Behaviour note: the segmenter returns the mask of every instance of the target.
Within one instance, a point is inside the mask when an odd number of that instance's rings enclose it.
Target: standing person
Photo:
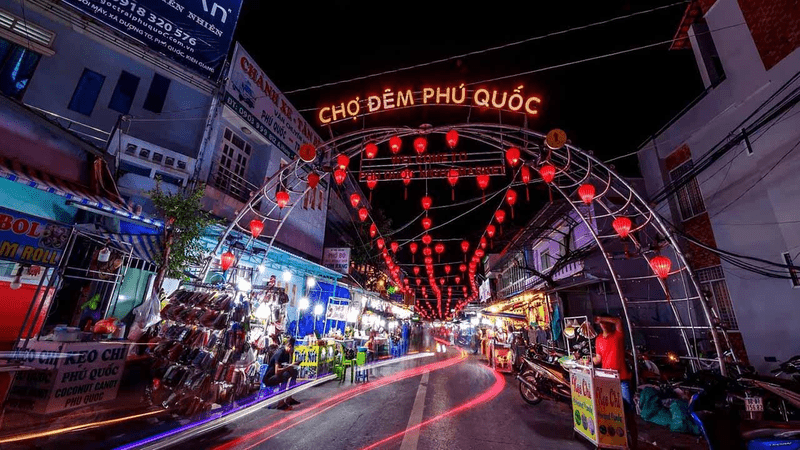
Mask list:
[[[621,382],[621,393],[625,409],[626,425],[628,432],[629,447],[634,450],[637,448],[638,434],[635,417],[635,411],[633,407],[632,386],[632,375],[626,364],[625,358],[624,333],[621,318],[597,316],[594,322],[600,326],[603,333],[596,338],[596,353],[593,358],[593,363],[605,369],[614,370],[618,372]]]
[[[286,389],[288,381],[289,387],[295,386],[298,373],[296,367],[291,364],[295,341],[295,337],[290,337],[283,347],[278,348],[270,360],[268,368],[264,376],[263,383],[267,386],[274,386],[281,385],[281,389]],[[287,410],[291,410],[291,405],[300,404],[291,395],[289,397],[281,401],[276,405],[277,409]]]
[[[369,337],[366,343],[367,351],[366,363],[368,364],[374,361],[375,357],[375,349],[374,332],[372,332]]]

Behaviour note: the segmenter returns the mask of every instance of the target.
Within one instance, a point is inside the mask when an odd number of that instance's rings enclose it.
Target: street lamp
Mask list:
[[[314,314],[315,318],[314,323],[314,330],[316,333],[316,323],[318,319],[318,316],[322,314],[323,310],[323,306],[319,303],[317,303],[314,308]]]
[[[302,310],[303,311],[309,307],[309,300],[307,297],[303,297],[299,300],[298,309],[298,318],[296,326],[296,337],[299,337],[299,322],[301,318],[302,314]]]
[[[285,270],[282,275],[282,277],[283,281],[288,283],[290,280],[291,282],[292,274],[287,270]]]
[[[252,283],[248,280],[244,278],[241,279],[237,281],[237,288],[239,291],[246,292],[250,292],[252,288]]]
[[[316,286],[316,282],[315,278],[311,277],[308,277],[307,280],[307,287],[310,289]]]

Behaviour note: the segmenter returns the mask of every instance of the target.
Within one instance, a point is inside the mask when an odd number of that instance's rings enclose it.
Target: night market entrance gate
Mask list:
[[[568,143],[564,131],[554,130],[545,135],[519,126],[469,123],[442,127],[381,127],[358,130],[333,138],[316,148],[308,144],[301,146],[298,158],[269,176],[223,234],[205,268],[206,273],[223,251],[228,234],[236,230],[250,235],[253,226],[264,229],[260,237],[270,243],[268,253],[287,218],[324,177],[342,186],[350,176],[350,159],[360,156],[359,181],[365,181],[370,190],[391,182],[397,188],[420,179],[443,178],[454,187],[460,178],[475,178],[483,193],[484,203],[499,197],[498,206],[483,235],[491,238],[505,217],[504,205],[516,203],[516,188],[528,191],[529,184],[544,183],[552,196],[561,196],[585,223],[608,267],[614,287],[619,295],[630,335],[634,360],[637,352],[633,338],[636,331],[676,338],[683,343],[683,356],[694,369],[718,365],[722,375],[726,373],[724,346],[730,348],[726,334],[715,325],[720,322],[709,305],[672,232],[638,192],[609,166],[597,159],[592,154]],[[479,294],[474,272],[485,251],[476,243],[470,243],[469,274],[464,273],[464,285],[454,299],[451,290],[446,299],[446,311],[460,310]],[[398,288],[403,289],[400,269],[391,255],[407,249],[416,253],[417,244],[410,241],[390,243],[372,226],[371,235],[382,254]],[[653,325],[633,321],[635,309],[663,308],[670,313]],[[432,251],[423,249],[431,293],[442,307],[443,297],[434,275]],[[472,140],[490,150],[484,152],[462,152],[457,149],[459,140]],[[706,358],[700,357],[699,343],[704,340],[712,343],[716,354]],[[496,191],[486,192],[492,176],[503,176],[503,186]],[[418,236],[427,247],[435,248],[429,233],[447,224],[443,223]],[[622,276],[635,264],[641,265],[645,276]],[[364,206],[357,211],[362,222],[370,221],[370,211]],[[629,293],[635,289],[648,291],[647,298],[642,301]],[[427,152],[429,141],[444,149],[441,153]],[[506,167],[513,173],[512,183],[506,184]]]

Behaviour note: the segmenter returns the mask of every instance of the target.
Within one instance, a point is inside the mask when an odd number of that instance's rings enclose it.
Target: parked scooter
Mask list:
[[[700,429],[711,450],[757,450],[777,448],[784,450],[800,450],[800,422],[768,421],[744,419],[742,410],[731,403],[731,399],[737,397],[741,388],[736,381],[718,377],[704,384],[704,389],[693,395],[689,403],[689,410],[693,419]]]
[[[539,343],[529,348],[528,354],[523,360],[521,373],[517,377],[520,383],[519,388],[521,397],[529,404],[536,405],[546,398],[552,400],[571,401],[571,391],[569,377],[569,370],[576,362],[572,359],[568,358],[561,352],[551,347],[547,349]],[[575,345],[574,349],[582,355],[589,355],[587,343]]]

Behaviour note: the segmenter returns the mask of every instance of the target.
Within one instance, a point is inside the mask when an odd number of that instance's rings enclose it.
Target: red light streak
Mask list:
[[[491,371],[495,378],[495,383],[489,389],[473,399],[456,407],[451,409],[409,428],[374,443],[361,450],[370,450],[389,442],[411,431],[421,428],[426,425],[475,407],[491,400],[499,394],[505,388],[505,378],[495,371]]]
[[[462,351],[460,357],[455,357],[442,361],[402,371],[377,381],[368,383],[338,394],[330,398],[314,404],[307,409],[294,413],[276,422],[216,447],[215,450],[228,450],[244,443],[293,420],[319,409],[320,410],[301,420],[291,424],[247,447],[248,450],[293,427],[322,413],[343,402],[375,389],[380,388],[392,383],[412,377],[421,375],[424,371],[433,371],[443,369],[466,360],[466,352]]]

